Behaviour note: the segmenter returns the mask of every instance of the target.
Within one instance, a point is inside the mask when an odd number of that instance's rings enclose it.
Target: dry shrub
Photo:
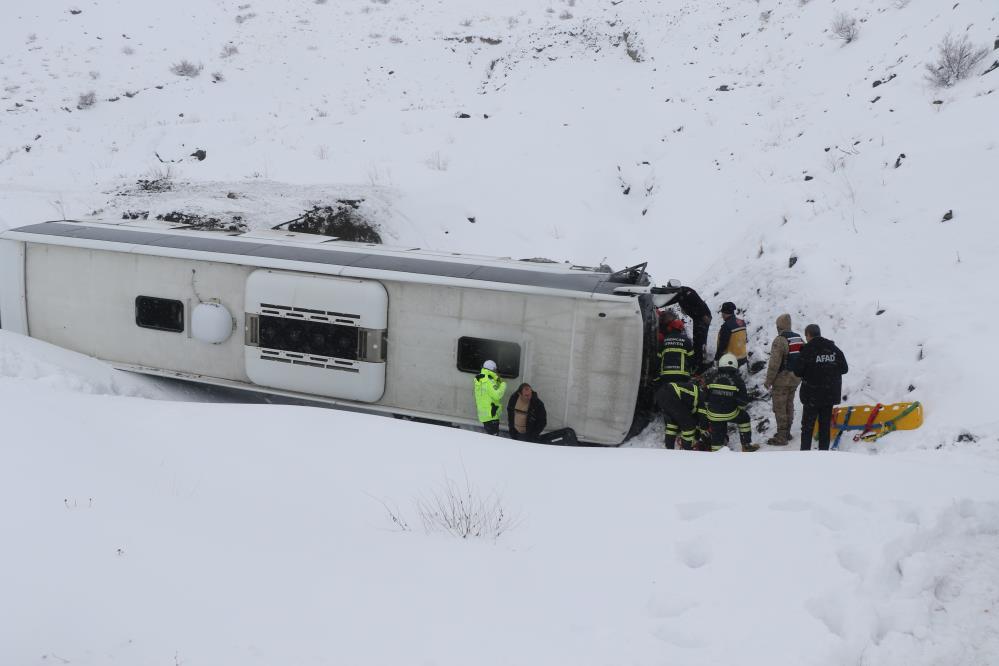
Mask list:
[[[983,47],[979,48],[974,47],[966,35],[958,39],[948,32],[938,47],[939,56],[936,62],[926,64],[926,80],[935,87],[950,87],[970,75],[972,71],[988,54],[988,49]]]

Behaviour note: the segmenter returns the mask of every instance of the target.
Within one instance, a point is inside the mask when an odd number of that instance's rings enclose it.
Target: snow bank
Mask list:
[[[738,456],[640,450],[596,450],[525,446],[472,433],[330,411],[289,407],[197,406],[117,398],[63,397],[55,420],[50,406],[4,383],[0,401],[19,416],[5,427],[0,509],[9,546],[2,561],[6,602],[0,620],[11,631],[2,651],[8,663],[184,662],[221,664],[288,663],[499,663],[874,664],[985,663],[999,651],[993,618],[999,599],[994,551],[999,535],[999,506],[994,481],[999,462],[957,452],[876,457],[824,454]],[[465,540],[423,531],[413,501],[434,492],[448,475],[482,493],[496,492],[517,526],[495,540]],[[399,531],[384,507],[408,519],[411,531]]]
[[[167,386],[157,380],[115,370],[106,363],[20,335],[0,330],[0,384],[11,388],[20,387],[24,390],[36,390],[40,388],[59,393],[69,392],[107,395],[130,396],[157,399],[179,398],[192,395],[192,391],[180,386]]]

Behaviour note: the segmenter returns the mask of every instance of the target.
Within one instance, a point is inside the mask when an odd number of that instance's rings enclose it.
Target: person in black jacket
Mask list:
[[[809,324],[805,329],[806,344],[801,348],[799,360],[794,373],[802,379],[799,396],[803,406],[801,426],[801,450],[810,450],[813,430],[817,418],[818,428],[819,450],[829,450],[831,416],[833,407],[840,402],[842,391],[842,376],[848,372],[848,365],[844,354],[832,341],[822,337],[819,325]]]
[[[743,451],[750,452],[758,450],[758,445],[752,444],[751,419],[747,410],[748,402],[748,392],[739,372],[737,360],[734,355],[726,353],[718,362],[718,368],[705,374],[704,405],[704,417],[710,433],[712,448],[720,448],[728,443],[728,426],[731,422],[737,426]]]
[[[664,413],[665,431],[664,446],[668,449],[674,449],[677,435],[679,435],[683,449],[692,451],[696,437],[701,404],[700,389],[697,383],[690,381],[672,380],[662,384],[655,393],[655,402]]]
[[[694,368],[692,358],[694,353],[691,342],[684,330],[684,323],[682,319],[672,319],[666,326],[666,333],[661,343],[661,349],[658,355],[660,362],[658,381],[661,383],[671,381],[684,381],[689,379]]]
[[[712,318],[711,310],[694,289],[682,285],[676,293],[665,305],[667,306],[677,304],[684,315],[689,316],[693,323],[693,337],[692,341],[694,353],[692,359],[692,372],[699,373],[703,368],[705,348],[709,329]]]
[[[571,445],[577,444],[575,432],[572,428],[565,428],[542,434],[547,424],[547,414],[545,406],[538,395],[529,384],[523,382],[511,396],[507,406],[509,434],[512,439],[540,443],[553,443]]]

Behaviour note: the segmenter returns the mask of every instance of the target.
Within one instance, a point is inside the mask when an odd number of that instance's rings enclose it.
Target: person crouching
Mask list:
[[[547,412],[544,404],[538,395],[528,383],[522,383],[509,399],[507,407],[509,434],[512,439],[539,443],[545,443],[573,445],[577,443],[575,433],[572,428],[563,428],[542,434],[547,424]]]
[[[665,432],[664,445],[666,449],[675,449],[676,437],[680,437],[683,450],[693,450],[696,436],[699,416],[700,402],[700,388],[697,383],[690,381],[664,382],[655,393],[655,400],[664,415]]]

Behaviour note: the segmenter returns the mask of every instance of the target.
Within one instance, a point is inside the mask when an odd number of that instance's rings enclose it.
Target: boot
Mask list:
[[[743,452],[754,452],[758,450],[760,446],[750,443],[743,443],[742,448]]]
[[[676,436],[672,436],[666,435],[664,441],[664,447],[671,450],[675,448]]]
[[[790,438],[791,435],[779,432],[768,439],[766,443],[771,446],[786,446]]]

